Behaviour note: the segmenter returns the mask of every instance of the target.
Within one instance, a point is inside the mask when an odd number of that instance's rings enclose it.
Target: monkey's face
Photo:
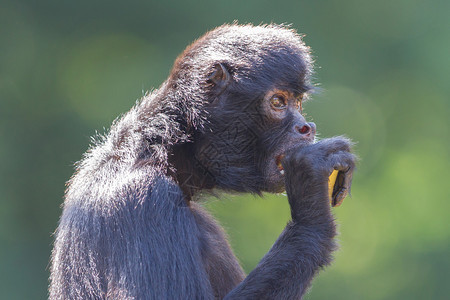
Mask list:
[[[302,114],[302,105],[304,94],[280,88],[271,88],[267,93],[252,99],[249,94],[243,95],[239,93],[226,95],[210,108],[208,112],[210,121],[208,130],[200,136],[196,143],[196,160],[203,174],[214,180],[217,187],[238,191],[255,191],[280,192],[284,190],[284,171],[281,165],[281,161],[285,153],[292,148],[312,143],[315,137],[316,127],[314,123],[306,121]]]
[[[282,89],[273,88],[265,94],[264,98],[261,104],[261,113],[265,119],[265,129],[261,136],[261,142],[259,147],[264,149],[265,153],[260,161],[264,180],[264,190],[271,192],[280,192],[284,190],[284,171],[281,162],[286,152],[293,148],[312,143],[314,141],[316,130],[316,125],[311,122],[307,122],[302,114],[302,104],[306,94]]]

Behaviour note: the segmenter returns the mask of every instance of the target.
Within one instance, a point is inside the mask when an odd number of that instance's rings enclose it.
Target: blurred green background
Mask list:
[[[335,254],[335,263],[316,279],[306,299],[447,299],[450,292],[450,194],[449,189],[450,171],[450,58],[450,2],[446,0],[423,1],[415,0],[374,1],[370,0],[276,1],[87,1],[10,1],[0,0],[0,299],[43,299],[47,297],[48,265],[54,231],[60,214],[65,184],[73,172],[73,163],[80,159],[96,131],[103,132],[118,115],[128,110],[145,91],[159,86],[166,77],[176,56],[193,40],[214,27],[235,20],[257,24],[264,22],[289,23],[300,32],[306,34],[305,42],[313,48],[317,67],[316,77],[323,91],[304,107],[309,119],[316,121],[321,138],[343,133],[357,141],[356,149],[361,158],[359,169],[354,178],[353,193],[335,212],[340,225],[340,251]],[[288,219],[289,212],[285,195],[266,195],[263,199],[247,195],[224,195],[221,200],[213,199],[205,204],[228,230],[234,250],[248,273],[275,241]]]

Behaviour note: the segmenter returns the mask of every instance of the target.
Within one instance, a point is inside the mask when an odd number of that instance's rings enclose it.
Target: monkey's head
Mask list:
[[[275,25],[259,26],[243,25],[225,25],[208,33],[188,47],[176,61],[167,85],[179,94],[179,110],[183,112],[188,128],[194,128],[191,141],[197,176],[203,176],[217,187],[228,190],[258,192],[262,191],[277,192],[284,190],[284,177],[280,162],[283,154],[292,147],[313,142],[315,134],[315,124],[307,122],[302,114],[302,102],[311,89],[310,78],[312,71],[312,62],[309,49],[303,42],[300,35],[287,27]]]

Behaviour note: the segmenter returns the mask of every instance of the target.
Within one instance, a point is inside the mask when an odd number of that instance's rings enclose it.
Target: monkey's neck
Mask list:
[[[153,169],[156,173],[171,176],[180,186],[189,201],[201,190],[214,188],[214,183],[203,174],[195,164],[194,151],[191,143],[193,127],[186,121],[188,117],[177,114],[177,107],[182,104],[176,103],[175,97],[160,89],[144,96],[139,103],[117,121],[112,126],[105,143],[108,147],[109,156],[117,159],[117,163],[125,167],[129,165],[136,167],[144,165]]]
[[[179,185],[186,197],[188,201],[195,198],[201,190],[210,190],[214,188],[215,184],[213,180],[201,171],[195,162],[194,153],[192,143],[186,143],[179,145],[175,145],[170,149],[168,158],[169,164],[169,174]]]

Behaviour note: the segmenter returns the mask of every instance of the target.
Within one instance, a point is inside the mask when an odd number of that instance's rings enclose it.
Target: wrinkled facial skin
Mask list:
[[[295,147],[310,144],[314,142],[316,130],[316,125],[312,122],[307,122],[302,114],[302,105],[304,93],[297,93],[286,90],[274,88],[267,92],[261,104],[261,112],[265,117],[267,121],[268,131],[261,136],[261,146],[266,147],[267,151],[262,171],[264,175],[264,179],[266,188],[264,190],[270,192],[281,192],[285,190],[284,181],[284,171],[281,165],[281,160],[286,152]]]

